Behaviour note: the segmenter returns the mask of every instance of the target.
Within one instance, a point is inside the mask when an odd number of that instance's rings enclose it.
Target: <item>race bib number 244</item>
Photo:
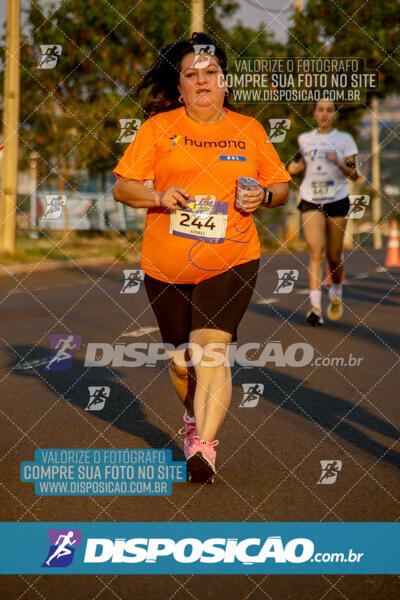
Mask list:
[[[177,236],[190,238],[211,243],[222,243],[225,238],[228,214],[228,202],[217,202],[214,195],[195,195],[193,199],[187,202],[187,208],[170,212],[170,224],[169,233]]]

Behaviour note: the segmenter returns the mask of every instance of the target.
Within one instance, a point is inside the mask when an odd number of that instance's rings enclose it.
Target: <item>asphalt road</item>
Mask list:
[[[304,321],[307,308],[306,254],[264,256],[256,291],[239,330],[239,345],[258,342],[262,348],[274,341],[274,356],[285,354],[292,344],[307,344],[314,356],[304,367],[268,361],[264,367],[234,365],[232,406],[219,436],[218,475],[214,485],[175,484],[171,497],[35,497],[33,485],[19,481],[19,462],[33,459],[35,448],[172,448],[174,460],[183,460],[182,439],[176,434],[182,423],[182,409],[172,389],[164,361],[148,367],[84,367],[88,343],[161,342],[143,287],[136,294],[122,294],[123,270],[136,265],[121,265],[27,274],[1,278],[0,321],[1,348],[0,471],[1,521],[290,521],[395,521],[399,519],[399,405],[399,281],[400,269],[383,270],[384,253],[371,250],[346,251],[345,314],[340,322],[313,329]],[[181,576],[49,576],[26,575],[0,577],[1,600],[53,600],[193,598],[296,600],[395,599],[400,598],[400,580],[397,576],[354,575]],[[64,372],[43,372],[43,365],[49,354],[48,334],[81,334],[83,347],[77,352],[71,369]],[[86,411],[90,386],[109,386],[110,395],[101,411]],[[300,273],[291,293],[273,293],[277,285],[277,269],[296,269]],[[342,461],[335,484],[319,486],[322,460]],[[243,384],[263,384],[264,388],[256,406],[243,406]]]

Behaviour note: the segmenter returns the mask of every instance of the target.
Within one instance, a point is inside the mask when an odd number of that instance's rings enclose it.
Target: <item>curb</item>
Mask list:
[[[92,267],[110,264],[134,264],[139,263],[140,259],[130,259],[126,261],[122,261],[114,257],[93,257],[91,258],[76,259],[53,261],[45,261],[37,263],[14,264],[6,265],[0,265],[0,277],[12,276],[21,274],[64,269],[72,269],[80,267]]]

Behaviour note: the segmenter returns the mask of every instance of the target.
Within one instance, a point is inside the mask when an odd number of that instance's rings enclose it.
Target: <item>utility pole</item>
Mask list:
[[[20,77],[19,73],[20,51],[20,0],[8,0],[7,7],[7,19],[5,63],[4,100],[3,127],[3,168],[2,175],[0,237],[0,251],[11,254],[15,252],[16,207],[18,168],[18,140]]]
[[[382,236],[380,220],[382,215],[382,204],[380,191],[381,187],[380,170],[380,154],[379,133],[378,110],[378,97],[374,94],[371,101],[371,134],[372,156],[372,184],[374,192],[372,208],[374,227],[373,235],[374,247],[376,249],[382,248]]]
[[[299,235],[301,227],[301,216],[300,211],[298,211],[296,207],[300,200],[300,194],[298,191],[295,195],[295,198],[291,197],[289,207],[289,209],[286,213],[285,224],[285,234],[284,236],[287,242],[297,242],[299,239]],[[304,0],[294,0],[294,7],[295,13],[303,12],[304,7]]]
[[[190,30],[191,28],[191,33],[196,32],[202,32],[204,29],[204,0],[191,0],[191,23]]]
[[[31,185],[30,208],[30,238],[36,239],[39,237],[37,229],[38,224],[37,221],[37,198],[38,176],[38,164],[39,154],[36,152],[32,152],[30,156],[30,177]]]

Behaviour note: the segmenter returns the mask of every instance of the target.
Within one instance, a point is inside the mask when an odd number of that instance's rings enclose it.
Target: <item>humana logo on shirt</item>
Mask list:
[[[185,145],[189,145],[198,147],[209,148],[215,147],[224,148],[236,148],[245,149],[247,144],[243,141],[230,140],[210,141],[200,141],[193,139],[189,138],[185,135]]]

